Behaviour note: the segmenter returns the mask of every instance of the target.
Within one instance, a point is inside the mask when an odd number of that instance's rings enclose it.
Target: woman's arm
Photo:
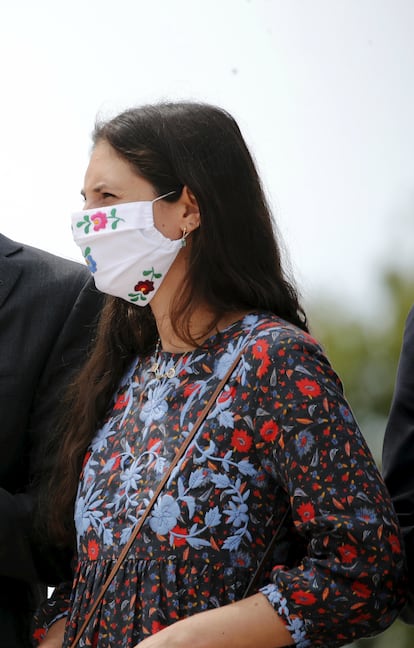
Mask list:
[[[45,637],[38,646],[40,648],[62,648],[65,628],[66,618],[61,618],[50,626]]]
[[[292,637],[282,621],[268,601],[262,594],[256,594],[241,601],[194,615],[172,625],[139,643],[139,648],[280,648],[287,646],[294,645]]]

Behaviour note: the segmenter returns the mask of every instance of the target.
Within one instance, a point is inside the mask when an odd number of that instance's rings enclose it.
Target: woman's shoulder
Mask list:
[[[245,318],[245,325],[249,332],[250,340],[247,351],[248,360],[252,370],[263,380],[269,379],[274,380],[274,372],[293,377],[299,375],[312,377],[326,386],[330,385],[342,389],[341,381],[333,369],[320,343],[309,333],[275,315],[266,313],[259,313]]]
[[[250,329],[250,336],[253,343],[258,340],[265,340],[270,348],[278,349],[281,346],[287,346],[293,349],[305,346],[319,353],[324,353],[321,344],[308,332],[300,328],[296,325],[272,313],[261,312],[249,315],[244,318],[244,325],[246,329]]]

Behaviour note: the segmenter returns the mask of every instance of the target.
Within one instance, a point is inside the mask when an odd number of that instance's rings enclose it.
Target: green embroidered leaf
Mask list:
[[[143,273],[144,276],[148,276],[154,271],[150,270],[144,270]]]
[[[113,208],[110,213],[112,217],[115,217],[116,213],[116,208]]]
[[[154,276],[152,277],[157,279],[162,277],[162,274],[160,273],[155,273],[152,275]]]
[[[91,253],[91,249],[92,248],[89,247],[85,248],[84,255],[85,257],[89,255]]]
[[[112,223],[111,227],[114,231],[116,229],[118,222],[116,221]]]

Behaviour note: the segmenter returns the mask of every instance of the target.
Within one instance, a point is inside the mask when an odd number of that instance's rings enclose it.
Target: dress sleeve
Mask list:
[[[270,347],[266,355],[262,340],[256,373],[261,387],[255,423],[257,432],[271,425],[278,430],[266,452],[265,462],[271,463],[274,476],[282,485],[290,500],[294,529],[307,549],[296,565],[273,566],[271,582],[260,589],[285,622],[297,646],[342,646],[358,637],[369,636],[382,631],[391,624],[404,602],[405,569],[397,520],[384,484],[348,404],[344,398],[341,383],[318,346],[305,334],[302,339],[287,337]]]
[[[34,646],[38,646],[45,637],[49,628],[58,620],[67,616],[69,612],[72,587],[72,581],[68,581],[57,586],[53,591],[52,595],[39,607],[34,616],[32,641]]]

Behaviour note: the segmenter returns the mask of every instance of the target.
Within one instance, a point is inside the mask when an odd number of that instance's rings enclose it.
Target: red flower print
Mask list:
[[[225,403],[228,401],[232,401],[236,393],[236,389],[235,387],[231,387],[228,389],[224,389],[221,393],[217,399],[217,402],[223,404],[221,403]]]
[[[114,407],[115,410],[119,410],[125,408],[126,404],[127,405],[129,398],[124,394],[120,394],[122,395],[119,395],[115,404]]]
[[[309,502],[307,503],[303,503],[298,507],[297,511],[303,522],[307,522],[313,520],[315,516],[315,510],[313,505]]]
[[[171,529],[171,534],[170,538],[172,542],[173,546],[177,547],[182,546],[186,544],[187,529],[183,528],[178,525],[177,525]],[[177,536],[172,534],[178,534]]]
[[[372,593],[371,589],[366,586],[365,584],[358,581],[354,581],[352,585],[352,589],[354,593],[362,598],[367,599],[369,599]]]
[[[357,550],[355,546],[349,544],[345,544],[345,545],[339,547],[338,551],[339,551],[341,558],[342,562],[346,564],[348,563],[352,563],[355,559],[357,556]]]
[[[240,452],[248,452],[252,444],[252,439],[248,432],[244,430],[239,430],[235,429],[233,433],[231,442],[233,447]]]
[[[184,390],[184,395],[186,398],[188,397],[193,393],[200,390],[201,384],[193,383],[192,384],[187,384]]]
[[[33,638],[40,643],[41,639],[42,641],[46,635],[46,629],[42,627],[43,628],[37,628],[33,633]]]
[[[149,440],[147,445],[147,449],[150,450],[154,445],[158,444],[161,440],[162,439],[158,437],[155,437],[150,439]]]
[[[85,467],[91,455],[91,452],[89,451],[85,454],[83,462],[82,467]]]
[[[119,467],[121,460],[121,455],[117,454],[119,453],[114,452],[113,454],[112,452],[110,459],[113,460],[115,459],[115,461],[113,461],[111,470],[112,472],[116,471]]]
[[[154,286],[153,281],[147,280],[143,280],[145,281],[140,281],[136,284],[134,288],[135,292],[140,292],[144,295],[148,294],[154,290]]]
[[[261,339],[256,341],[252,348],[252,354],[255,359],[262,359],[266,357],[269,348],[269,344],[268,343],[265,339]]]
[[[292,596],[296,604],[301,605],[311,605],[315,603],[317,599],[316,598],[312,593],[303,591],[304,590],[300,590],[298,591],[293,593]]]
[[[389,538],[389,542],[391,546],[391,549],[392,553],[397,553],[397,554],[401,553],[401,548],[399,538],[394,534],[390,534]]]
[[[158,621],[153,621],[151,625],[151,630],[152,634],[154,634],[160,631],[166,627],[166,625]]]
[[[263,440],[267,442],[271,442],[275,440],[279,432],[279,427],[275,421],[266,421],[262,426],[260,430],[260,434]]]
[[[261,378],[264,376],[268,369],[270,365],[271,364],[270,359],[267,355],[262,359],[261,363],[256,372],[258,377]]]
[[[98,543],[94,540],[90,540],[88,543],[88,547],[87,552],[88,550],[88,556],[91,560],[95,560],[98,558],[99,552],[99,547]]]
[[[296,385],[302,394],[306,396],[313,397],[318,397],[321,393],[321,389],[319,385],[316,381],[306,378],[296,381]]]
[[[98,231],[102,229],[105,229],[108,221],[105,213],[103,212],[97,212],[91,216],[91,221],[94,225],[93,229],[94,231]]]

